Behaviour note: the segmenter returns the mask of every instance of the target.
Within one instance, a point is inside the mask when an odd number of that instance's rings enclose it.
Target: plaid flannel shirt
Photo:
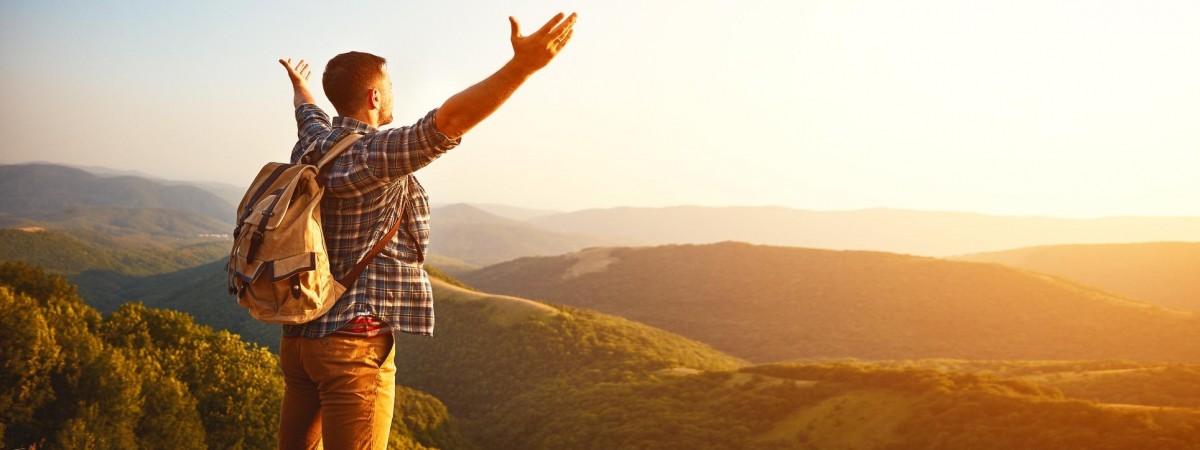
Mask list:
[[[460,143],[438,132],[434,125],[435,109],[411,126],[380,131],[353,118],[335,117],[331,124],[329,116],[313,104],[304,104],[295,109],[299,138],[291,154],[291,162],[296,163],[310,144],[316,141],[318,151],[327,152],[340,139],[352,133],[364,133],[363,137],[331,162],[321,174],[325,189],[321,204],[322,222],[333,275],[338,278],[345,276],[388,230],[403,210],[407,212],[396,235],[325,315],[307,324],[283,327],[284,335],[320,338],[340,329],[357,316],[376,316],[396,330],[411,334],[432,335],[434,324],[432,289],[423,262],[429,240],[429,206],[427,194],[412,174]]]

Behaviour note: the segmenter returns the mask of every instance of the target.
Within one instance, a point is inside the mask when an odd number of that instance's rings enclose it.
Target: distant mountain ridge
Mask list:
[[[972,213],[905,210],[880,208],[851,211],[816,211],[777,207],[712,207],[678,206],[662,208],[632,208],[592,209],[536,218],[530,222],[548,230],[609,238],[624,245],[702,244],[726,241],[736,241],[767,245],[852,250],[870,250],[929,256],[949,256],[1048,244],[1165,241],[1200,241],[1200,217],[1114,217],[1094,219],[1000,216]]]
[[[431,232],[430,252],[457,259],[480,266],[492,264],[524,256],[562,254],[597,245],[611,245],[610,241],[579,235],[549,231],[525,222],[504,218],[467,204],[455,204],[435,208],[431,213]]]
[[[780,207],[715,207],[681,206],[658,208],[612,208],[562,212],[494,204],[453,204],[434,207],[431,252],[467,263],[452,266],[456,272],[521,257],[561,254],[593,246],[634,245],[700,244],[728,241],[797,247],[877,251],[943,257],[1045,245],[1185,241],[1200,241],[1200,217],[1111,217],[1091,219],[1006,216],[961,212],[920,211],[881,208],[849,211],[817,211]],[[84,169],[105,174],[101,176],[76,168],[46,164],[0,165],[0,188],[16,194],[0,199],[0,226],[44,226],[46,220],[61,220],[61,216],[90,208],[173,209],[214,218],[227,225],[233,218],[232,204],[239,201],[243,188],[225,183],[171,181],[122,175],[129,172],[92,167]],[[35,214],[44,219],[41,223],[19,220]],[[226,230],[229,225],[204,227]]]
[[[524,258],[484,268],[463,276],[462,280],[482,290],[600,310],[678,333],[755,363],[819,357],[846,357],[876,359],[953,358],[1036,359],[1121,359],[1190,362],[1200,361],[1200,315],[1162,309],[1062,279],[992,264],[960,262],[876,252],[836,251],[725,243],[641,248],[598,248],[556,257]]]
[[[42,164],[0,165],[0,190],[6,193],[0,200],[0,213],[22,214],[68,210],[72,208],[103,207],[175,209],[208,216],[226,223],[232,223],[234,206],[203,189],[186,185],[171,185],[144,178],[129,176],[103,177],[82,170],[64,166]]]
[[[965,255],[956,259],[975,261],[993,262],[1068,278],[1165,307],[1200,313],[1200,242],[1155,242],[1150,243],[1087,245],[1060,245],[1024,248],[999,252]]]

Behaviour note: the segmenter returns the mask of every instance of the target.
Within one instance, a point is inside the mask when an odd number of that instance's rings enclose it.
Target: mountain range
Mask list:
[[[1053,276],[992,264],[955,261],[877,252],[841,251],[724,243],[640,248],[594,248],[562,256],[524,258],[480,269],[461,277],[466,283],[482,290],[586,308],[626,317],[713,345],[717,349],[756,363],[807,358],[856,358],[1117,359],[1200,362],[1200,317],[1196,314],[1166,309]]]
[[[65,166],[42,164],[0,165],[0,189],[7,194],[0,198],[0,213],[13,214],[43,213],[90,207],[172,210],[187,211],[229,223],[233,221],[233,206],[210,192],[193,186],[167,184],[145,178],[129,176],[102,177],[86,171]]]
[[[1200,241],[1200,217],[1113,217],[1089,219],[1001,216],[974,213],[879,209],[851,211],[814,211],[780,207],[720,207],[614,208],[561,212],[488,204],[477,205],[453,204],[439,206],[432,211],[432,260],[439,258],[450,272],[458,274],[483,266],[521,257],[555,255],[595,246],[621,246],[710,243],[736,241],[767,245],[853,250],[867,250],[944,257],[1046,245],[1153,242],[1158,241]],[[41,227],[60,230],[91,230],[107,236],[121,233],[163,236],[229,233],[233,204],[240,196],[238,187],[216,183],[185,183],[127,176],[96,175],[71,167],[39,164],[0,166],[0,189],[17,194],[0,201],[0,227]]]
[[[610,244],[606,240],[544,230],[525,222],[501,217],[470,205],[456,204],[435,208],[431,214],[431,230],[430,253],[457,259],[478,266],[489,265],[525,256],[562,254],[592,246]]]
[[[1090,219],[1002,216],[963,212],[942,212],[890,209],[871,209],[852,211],[815,211],[778,207],[712,207],[678,206],[662,208],[633,208],[591,209],[535,218],[531,222],[547,230],[607,238],[624,245],[700,244],[727,241],[737,241],[758,244],[848,250],[869,250],[929,256],[949,256],[1040,245],[1079,243],[1121,243],[1155,241],[1200,241],[1200,217],[1114,217]]]

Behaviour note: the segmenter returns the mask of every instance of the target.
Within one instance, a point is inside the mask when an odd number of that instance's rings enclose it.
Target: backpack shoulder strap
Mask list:
[[[314,140],[305,150],[302,154],[298,162],[302,164],[311,164],[316,165],[319,170],[330,162],[363,137],[363,134],[355,132],[348,135],[337,141],[331,149],[320,157],[320,160],[314,161],[319,153],[317,149],[318,140]]]
[[[359,133],[351,133],[337,142],[328,152],[324,154],[316,164],[318,171],[342,153],[356,142],[364,136]]]

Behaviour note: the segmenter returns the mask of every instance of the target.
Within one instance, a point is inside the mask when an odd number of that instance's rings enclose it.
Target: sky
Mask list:
[[[304,58],[315,63],[314,86],[320,105],[334,113],[317,86],[324,61],[346,50],[368,51],[385,57],[394,82],[396,127],[412,123],[450,96],[492,73],[511,57],[507,16],[514,15],[529,33],[558,11],[580,13],[573,39],[554,62],[530,79],[502,109],[463,138],[460,146],[417,174],[435,204],[474,202],[560,210],[618,207],[773,205],[825,211],[880,207],[1068,217],[1200,215],[1200,2],[1091,0],[723,1],[642,1],[446,0],[435,2],[5,1],[0,4],[0,163],[39,161],[132,170],[169,179],[218,181],[244,187],[264,163],[286,159],[295,139],[290,87],[279,57]]]

